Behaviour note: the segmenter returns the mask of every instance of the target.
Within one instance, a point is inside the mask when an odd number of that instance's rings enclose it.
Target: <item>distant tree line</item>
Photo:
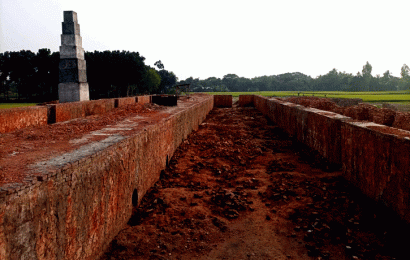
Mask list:
[[[132,96],[137,94],[160,93],[168,92],[170,88],[174,86],[178,80],[173,72],[165,70],[161,60],[155,63],[156,68],[150,67],[144,63],[145,58],[137,52],[121,51],[105,51],[103,52],[96,51],[92,52],[85,52],[85,58],[87,66],[87,80],[89,84],[91,99]],[[48,49],[41,49],[36,53],[24,50],[16,52],[8,52],[0,53],[0,99],[7,100],[15,99],[34,102],[42,102],[58,100],[59,68],[59,52],[52,52]]]
[[[144,63],[145,58],[137,52],[121,51],[85,52],[87,68],[87,79],[90,89],[90,98],[93,99],[130,96],[141,94],[164,93],[170,93],[176,84],[191,84],[191,91],[198,92],[211,92],[230,91],[234,92],[261,91],[385,91],[406,90],[410,88],[410,69],[405,63],[401,69],[401,77],[394,77],[388,69],[383,75],[372,76],[372,67],[367,61],[362,70],[355,75],[333,69],[326,74],[313,78],[300,72],[288,73],[277,75],[248,78],[240,77],[235,74],[228,74],[220,78],[212,77],[202,80],[192,77],[179,81],[173,72],[165,70],[164,66],[160,60],[154,64],[155,68],[149,66]],[[58,100],[59,67],[59,52],[52,52],[48,49],[41,49],[36,53],[24,50],[16,52],[8,52],[0,53],[0,100],[16,99],[35,102]]]
[[[192,77],[179,81],[178,84],[191,84],[191,91],[202,92],[207,92],[230,91],[234,92],[261,91],[385,91],[408,90],[410,87],[410,69],[405,63],[401,69],[401,78],[392,76],[391,72],[388,69],[381,77],[380,75],[372,76],[372,66],[367,62],[363,67],[362,72],[359,72],[355,75],[349,73],[337,71],[335,68],[324,75],[313,78],[300,72],[288,73],[277,75],[257,77],[251,79],[237,76],[236,74],[228,74],[220,78],[212,77],[202,80]]]

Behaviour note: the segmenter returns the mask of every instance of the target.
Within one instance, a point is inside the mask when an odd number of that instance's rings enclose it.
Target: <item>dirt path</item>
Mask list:
[[[267,120],[256,109],[235,107],[231,109],[214,109],[196,132],[192,133],[175,154],[168,168],[162,173],[160,181],[147,193],[139,207],[133,209],[133,215],[128,224],[115,238],[101,260],[110,259],[402,259],[406,259],[406,247],[410,240],[403,237],[408,227],[399,221],[387,210],[376,205],[362,196],[340,177],[340,168],[329,164],[313,152],[288,138],[280,129]]]

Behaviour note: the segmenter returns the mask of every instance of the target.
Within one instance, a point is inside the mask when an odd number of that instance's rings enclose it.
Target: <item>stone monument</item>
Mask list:
[[[60,103],[69,102],[82,101],[89,100],[89,87],[87,82],[86,69],[86,62],[84,58],[84,50],[82,47],[82,39],[80,35],[80,27],[77,18],[77,13],[73,11],[64,11],[64,21],[62,24],[62,30],[60,51],[59,74],[59,83],[58,87],[59,101]]]

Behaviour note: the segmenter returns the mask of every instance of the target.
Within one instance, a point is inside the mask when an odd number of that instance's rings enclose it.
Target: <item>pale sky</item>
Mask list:
[[[63,11],[71,10],[77,12],[84,49],[88,51],[120,50],[135,51],[146,58],[145,63],[151,66],[158,60],[162,61],[166,69],[174,72],[180,80],[190,77],[205,79],[213,76],[221,78],[230,72],[242,77],[252,78],[256,76],[273,75],[289,72],[300,72],[314,77],[325,74],[334,68],[340,71],[356,74],[368,60],[373,67],[372,76],[389,70],[396,76],[400,77],[400,69],[403,64],[410,64],[410,0],[369,1],[365,0],[322,1],[310,0],[249,0],[245,1],[239,0],[186,0],[132,0],[101,1],[87,0],[0,0],[0,52],[11,51],[30,50],[36,52],[41,48],[47,48],[54,52],[59,50],[61,42]]]

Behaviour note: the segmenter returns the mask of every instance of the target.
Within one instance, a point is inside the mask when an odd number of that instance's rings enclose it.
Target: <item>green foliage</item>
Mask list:
[[[222,94],[231,95],[234,97],[237,97],[241,95],[259,95],[273,97],[305,96],[325,97],[330,98],[359,98],[366,102],[385,102],[406,103],[410,102],[410,95],[409,91],[378,91],[380,92],[372,91],[367,92],[331,91],[309,91],[305,92],[289,91],[260,91],[256,92],[226,92],[222,93],[218,92],[208,92],[209,94],[218,95]]]
[[[158,89],[158,93],[168,93],[175,84],[176,84],[178,79],[174,73],[163,69],[157,72],[159,74],[161,78],[161,82],[159,87]]]
[[[399,87],[401,90],[405,90],[410,88],[410,69],[405,63],[401,68],[401,76],[400,80]]]
[[[121,51],[105,51],[103,52],[96,51],[92,52],[86,52],[85,56],[87,67],[87,78],[90,89],[90,95],[91,99],[131,96],[139,93],[150,92],[150,87],[145,84],[145,80],[148,70],[144,62],[145,58],[141,56],[138,52]]]
[[[145,59],[137,52],[121,51],[85,52],[85,56],[87,67],[87,80],[89,84],[91,99],[131,96],[141,93],[159,93],[164,91],[177,83],[177,78],[173,72],[163,70],[164,66],[161,61],[156,62],[156,66],[163,69],[158,71],[145,65]],[[31,100],[37,102],[41,102],[58,100],[59,69],[59,52],[51,53],[50,49],[41,49],[36,53],[24,50],[17,52],[10,52],[0,53],[0,97],[4,100],[17,99]]]
[[[155,66],[160,70],[164,70],[164,66],[162,62],[161,61],[160,59],[159,61],[155,62],[154,65]]]
[[[290,73],[286,73],[278,75],[256,77],[251,79],[240,77],[235,74],[228,74],[221,78],[211,77],[204,80],[195,79],[191,77],[181,81],[177,84],[190,83],[192,91],[202,92],[219,91],[232,91],[236,92],[257,91],[351,91],[355,92],[360,91],[384,91],[388,90],[395,91],[399,89],[408,89],[410,86],[410,77],[405,76],[402,80],[393,76],[387,71],[383,74],[383,78],[376,74],[376,78],[371,75],[372,67],[368,61],[363,67],[362,73],[358,72],[355,76],[350,73],[342,72],[338,71],[334,68],[325,75],[320,75],[316,79],[299,72]],[[407,66],[407,73],[404,67],[404,75],[410,75],[410,71]]]
[[[37,103],[0,103],[0,109],[4,109],[20,107],[33,106],[37,105],[35,104]]]
[[[161,77],[154,68],[149,68],[146,75],[144,82],[146,84],[144,84],[147,88],[153,92],[158,92],[159,87],[161,83]]]

